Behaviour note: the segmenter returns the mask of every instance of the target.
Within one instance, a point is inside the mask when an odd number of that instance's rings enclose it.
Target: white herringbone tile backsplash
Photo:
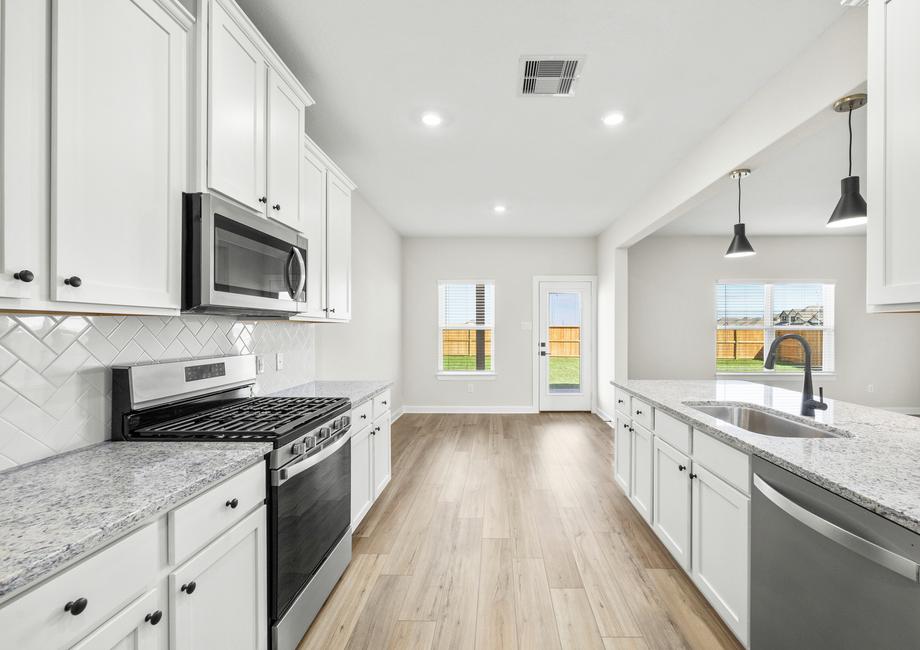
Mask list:
[[[206,357],[224,354],[265,354],[265,373],[258,376],[257,391],[263,394],[313,380],[315,370],[314,325],[276,321],[247,322],[225,317],[203,316],[168,317],[11,315],[0,316],[0,470],[68,450],[100,442],[109,437],[111,414],[111,365]],[[275,352],[285,353],[284,371],[275,371]]]

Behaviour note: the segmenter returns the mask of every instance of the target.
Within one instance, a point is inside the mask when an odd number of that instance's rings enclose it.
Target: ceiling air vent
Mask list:
[[[521,74],[520,89],[522,95],[561,96],[569,96],[574,94],[575,84],[582,70],[584,63],[584,57],[545,56],[547,57],[522,57],[521,62]]]

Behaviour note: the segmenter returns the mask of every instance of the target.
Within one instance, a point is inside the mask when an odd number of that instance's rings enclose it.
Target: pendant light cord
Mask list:
[[[852,114],[853,110],[851,107],[848,112],[848,120],[849,142],[849,156],[848,177],[852,176],[852,153],[853,141],[852,118]]]
[[[738,223],[741,224],[741,179],[742,177],[740,173],[738,176]]]

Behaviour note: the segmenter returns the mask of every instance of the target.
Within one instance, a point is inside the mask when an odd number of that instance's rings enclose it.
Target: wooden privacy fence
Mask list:
[[[476,330],[443,330],[442,335],[442,352],[444,356],[475,356],[476,352]],[[485,345],[487,354],[491,354],[492,330],[485,330]]]
[[[549,353],[551,357],[580,357],[580,327],[549,327]]]
[[[717,359],[732,359],[763,360],[765,354],[764,337],[764,330],[745,330],[717,329]],[[812,347],[813,364],[815,368],[823,367],[823,340],[824,332],[820,330],[777,330],[775,335],[792,334],[802,335]],[[782,341],[777,350],[777,361],[784,364],[799,365],[804,364],[804,352],[802,346],[796,341]]]

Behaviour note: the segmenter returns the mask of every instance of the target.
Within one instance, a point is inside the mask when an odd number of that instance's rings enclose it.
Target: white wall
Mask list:
[[[594,275],[596,246],[594,238],[408,238],[403,240],[403,369],[404,403],[409,407],[461,408],[468,407],[508,407],[520,409],[532,407],[532,374],[535,355],[532,346],[532,330],[522,328],[522,324],[532,324],[533,277],[540,275]],[[495,361],[496,375],[494,380],[468,381],[438,380],[438,303],[437,284],[439,280],[468,280],[472,279],[494,280],[496,299]],[[472,383],[473,393],[467,392]]]
[[[609,381],[614,378],[627,379],[628,321],[628,311],[618,306],[627,302],[628,286],[628,249],[616,247],[614,240],[609,230],[597,238],[598,295],[597,300],[597,361],[598,376],[597,405],[603,417],[611,417],[615,408],[615,399],[614,390]]]
[[[836,281],[836,378],[816,378],[816,385],[824,385],[828,397],[877,406],[920,407],[920,365],[914,361],[920,357],[920,314],[867,314],[865,299],[865,237],[752,237],[757,253],[755,257],[729,260],[723,257],[729,236],[721,237],[650,237],[629,248],[629,377],[637,379],[668,378],[710,378],[714,376],[715,326],[713,285],[719,280],[819,279]],[[782,386],[800,388],[801,378],[778,380]],[[874,393],[866,391],[869,384],[874,384]]]
[[[316,345],[316,369],[318,379],[384,379],[397,381],[393,388],[392,403],[394,410],[398,410],[403,403],[399,379],[400,375],[402,332],[401,285],[402,237],[356,192],[352,204],[352,321],[346,324],[317,324]]]

